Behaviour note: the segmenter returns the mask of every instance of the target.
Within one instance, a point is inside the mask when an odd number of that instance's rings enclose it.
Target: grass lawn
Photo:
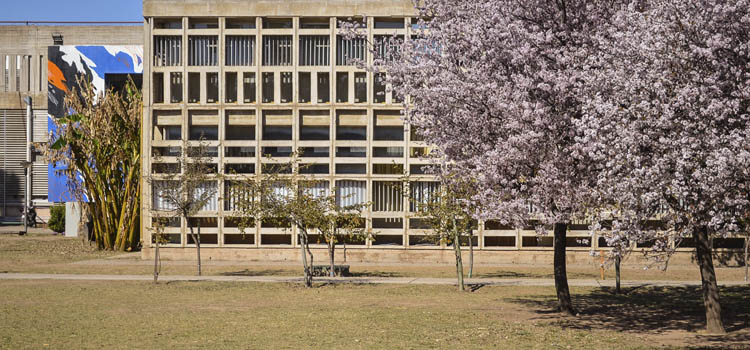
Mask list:
[[[699,336],[694,331],[702,326],[698,289],[639,289],[625,296],[615,296],[604,290],[592,288],[573,288],[575,304],[582,314],[578,317],[563,317],[551,311],[555,289],[546,287],[484,287],[470,293],[460,293],[450,286],[378,285],[317,285],[311,290],[298,285],[218,282],[180,282],[154,284],[143,282],[0,281],[0,349],[70,349],[243,348],[258,349],[303,348],[393,348],[404,349],[427,348],[572,349],[645,349],[658,347],[681,348],[690,345],[718,349],[749,344],[750,288],[723,290],[728,307],[727,326],[733,331],[726,337]]]
[[[301,285],[217,282],[175,282],[154,284],[146,282],[23,280],[0,280],[0,349],[199,348],[248,348],[252,349],[303,348],[419,348],[580,349],[648,349],[653,348],[750,349],[750,286],[723,287],[721,293],[725,324],[730,333],[724,337],[700,335],[705,321],[699,288],[628,288],[625,295],[614,295],[607,288],[571,288],[574,303],[580,314],[575,318],[554,313],[555,296],[553,287],[478,287],[472,292],[458,293],[453,286],[407,285],[319,285],[305,290]],[[0,234],[0,272],[96,273],[149,274],[152,267],[138,260],[106,259],[118,253],[99,252],[75,239],[43,235],[24,237]],[[452,266],[353,266],[353,273],[362,276],[410,276],[453,277]],[[229,265],[208,262],[204,267],[206,274],[299,275],[299,267],[292,265]],[[477,277],[551,277],[551,267],[485,267],[476,268]],[[666,272],[624,270],[641,279],[695,279],[692,270],[670,270]],[[194,265],[190,262],[164,266],[163,274],[194,274]],[[572,267],[570,278],[596,278],[598,274],[589,267]],[[719,269],[719,278],[730,276],[739,280],[741,269]]]

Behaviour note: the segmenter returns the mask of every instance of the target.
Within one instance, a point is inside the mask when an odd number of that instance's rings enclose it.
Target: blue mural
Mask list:
[[[77,89],[79,79],[91,82],[97,93],[105,91],[106,87],[105,83],[108,74],[143,74],[143,46],[114,46],[110,45],[98,46],[49,46],[48,51],[48,127],[51,136],[56,134],[56,128],[52,118],[62,117],[66,112],[64,106],[64,98],[67,93]],[[58,175],[56,171],[61,169],[60,165],[51,163],[48,167],[48,201],[53,202],[62,202],[75,201],[68,188],[67,179]]]

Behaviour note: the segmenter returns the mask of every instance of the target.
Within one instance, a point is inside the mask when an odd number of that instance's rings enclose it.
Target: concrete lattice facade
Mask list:
[[[216,181],[217,197],[197,215],[202,225],[201,244],[209,258],[239,258],[278,260],[293,259],[298,255],[296,230],[262,226],[259,222],[254,231],[244,237],[232,223],[231,181],[238,176],[263,174],[263,164],[289,161],[289,153],[302,148],[301,164],[314,164],[311,175],[355,199],[373,203],[366,213],[367,227],[377,234],[375,241],[347,244],[350,260],[451,262],[453,251],[424,239],[426,231],[419,228],[419,220],[410,209],[410,201],[392,188],[408,173],[413,181],[412,197],[433,188],[435,180],[419,172],[426,161],[418,158],[430,148],[400,120],[400,102],[378,84],[374,74],[347,64],[343,56],[373,59],[358,43],[343,40],[337,28],[337,20],[365,18],[369,43],[394,34],[408,39],[411,33],[413,9],[410,1],[340,1],[203,1],[145,0],[143,172],[158,178],[164,163],[176,162],[172,156],[185,140],[196,145],[202,135],[224,180]],[[475,231],[477,258],[484,263],[550,262],[553,237],[538,237],[532,228],[519,230],[481,221]],[[602,240],[590,237],[585,225],[571,225],[568,241],[571,257],[590,263],[589,250],[604,248]],[[184,220],[165,229],[170,239],[163,254],[176,258],[192,257]],[[151,219],[163,208],[157,192],[144,181],[142,234],[145,242],[151,242]],[[153,244],[144,244],[144,257],[151,256]]]

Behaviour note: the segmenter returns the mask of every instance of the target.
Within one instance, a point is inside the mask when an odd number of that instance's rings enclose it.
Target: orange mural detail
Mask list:
[[[48,60],[48,81],[56,87],[61,90],[67,92],[68,90],[66,84],[64,83],[66,80],[62,72],[53,62]]]

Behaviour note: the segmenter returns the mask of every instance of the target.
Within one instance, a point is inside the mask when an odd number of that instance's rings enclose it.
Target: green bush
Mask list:
[[[53,230],[54,232],[61,233],[65,231],[65,206],[61,205],[55,205],[50,208],[50,212],[51,216],[49,220],[48,225],[49,229]]]

